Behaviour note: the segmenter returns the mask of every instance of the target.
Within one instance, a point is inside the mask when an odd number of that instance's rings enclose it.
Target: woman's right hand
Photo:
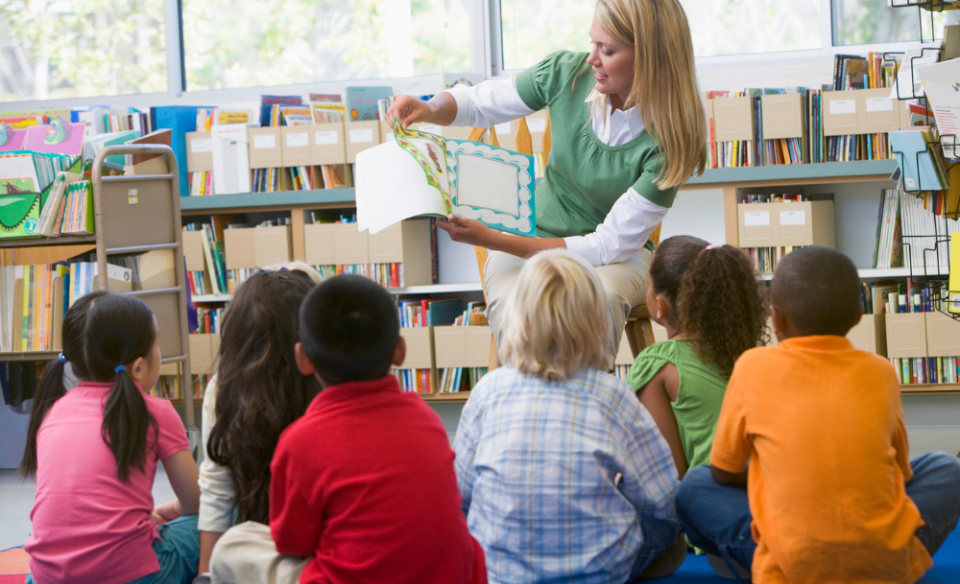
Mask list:
[[[392,127],[394,118],[398,119],[405,129],[414,123],[430,122],[435,111],[432,105],[428,102],[417,99],[406,95],[398,96],[387,112],[387,121]]]

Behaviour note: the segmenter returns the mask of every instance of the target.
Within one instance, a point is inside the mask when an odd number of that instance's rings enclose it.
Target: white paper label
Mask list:
[[[875,97],[866,99],[866,109],[869,114],[869,112],[892,111],[893,109],[893,100],[888,97]]]
[[[443,132],[441,126],[433,124],[422,124],[419,129],[420,131],[437,135],[439,135]]]
[[[806,225],[806,212],[802,210],[792,210],[790,211],[780,211],[780,225]]]
[[[277,147],[276,139],[276,135],[272,134],[267,135],[260,135],[254,136],[254,140],[253,144],[255,149],[272,149]]]
[[[374,140],[373,129],[354,129],[350,131],[349,138],[351,143],[357,144],[364,143],[372,143]]]
[[[546,127],[546,118],[528,118],[527,121],[528,128],[530,132],[534,132],[541,133],[545,131]]]
[[[748,211],[744,213],[744,225],[748,227],[755,226],[770,226],[770,211]]]
[[[291,148],[305,147],[309,146],[309,134],[305,132],[303,133],[292,133],[286,135],[286,147]]]
[[[212,139],[195,139],[190,141],[190,145],[191,153],[201,153],[212,152]]]
[[[497,134],[512,134],[512,126],[510,122],[504,122],[506,123],[496,124],[494,127]]]
[[[315,145],[333,145],[338,144],[338,131],[317,131],[315,134]]]
[[[845,99],[843,100],[834,100],[829,102],[829,111],[830,115],[856,114],[856,101],[852,99]]]

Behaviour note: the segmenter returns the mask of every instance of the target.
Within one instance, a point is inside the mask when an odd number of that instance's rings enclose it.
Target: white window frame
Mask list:
[[[38,107],[55,107],[92,105],[106,103],[119,107],[146,107],[158,105],[240,105],[255,107],[264,91],[277,94],[340,93],[347,86],[366,86],[381,85],[386,81],[399,93],[435,93],[440,91],[439,74],[386,79],[363,79],[293,84],[275,86],[195,91],[184,90],[184,64],[181,18],[182,0],[164,0],[164,23],[165,27],[167,91],[163,93],[15,101],[0,103],[0,110],[14,110]],[[696,59],[702,90],[734,90],[749,86],[798,85],[814,86],[829,81],[833,56],[838,53],[901,52],[906,48],[916,46],[916,42],[883,43],[862,45],[834,46],[832,33],[834,20],[831,0],[819,0],[821,7],[821,48],[814,50],[700,57]],[[500,12],[500,0],[470,0],[469,9],[471,36],[471,72],[487,78],[499,78],[515,74],[518,70],[502,70],[503,59]],[[937,46],[938,41],[926,39],[924,46]],[[916,6],[897,10],[919,10]]]

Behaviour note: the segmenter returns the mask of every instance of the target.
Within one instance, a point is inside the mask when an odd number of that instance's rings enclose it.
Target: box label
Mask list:
[[[357,144],[364,143],[372,143],[374,140],[373,129],[354,129],[350,131],[349,138],[351,143]]]
[[[541,133],[545,131],[546,127],[546,118],[528,118],[527,123],[529,131],[533,133]]]
[[[254,136],[254,142],[253,140],[254,149],[272,149],[277,147],[276,136],[272,134],[267,135],[260,135]]]
[[[422,124],[419,129],[420,131],[437,135],[441,134],[442,130],[441,126],[433,124]]]
[[[780,225],[806,225],[806,212],[802,210],[791,210],[789,211],[780,211]]]
[[[856,114],[856,101],[852,99],[845,99],[843,100],[834,100],[829,102],[829,111],[830,115],[835,115]]]
[[[190,145],[191,153],[203,153],[212,152],[212,139],[197,139],[191,140]]]
[[[875,97],[866,99],[866,109],[868,113],[872,112],[891,111],[893,110],[893,100],[888,97]]]
[[[304,132],[305,133],[292,133],[286,135],[286,145],[288,148],[309,147],[309,134]]]
[[[512,125],[509,121],[504,123],[496,124],[494,127],[497,134],[512,134]]]
[[[317,131],[315,134],[315,145],[333,145],[338,144],[338,131]]]
[[[744,225],[748,227],[757,226],[770,226],[770,211],[748,211],[744,213]]]

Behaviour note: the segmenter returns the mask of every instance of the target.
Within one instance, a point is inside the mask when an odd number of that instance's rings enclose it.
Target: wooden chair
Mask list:
[[[649,311],[644,303],[633,307],[626,320],[625,330],[632,354],[635,357],[647,347],[655,343]],[[532,138],[524,118],[520,118],[517,131],[516,144],[517,151],[529,155],[533,155]],[[483,282],[485,266],[488,256],[488,249],[475,245],[475,251],[481,282]],[[552,144],[549,114],[543,138],[544,154],[548,159]],[[490,372],[500,366],[495,341],[491,338],[489,365]],[[490,325],[485,314],[473,314],[471,318],[471,325]],[[474,128],[468,139],[472,141],[480,141],[487,130],[483,128]],[[495,129],[491,127],[489,131],[489,143],[499,147]],[[650,238],[655,243],[659,243],[662,224],[657,226]]]

